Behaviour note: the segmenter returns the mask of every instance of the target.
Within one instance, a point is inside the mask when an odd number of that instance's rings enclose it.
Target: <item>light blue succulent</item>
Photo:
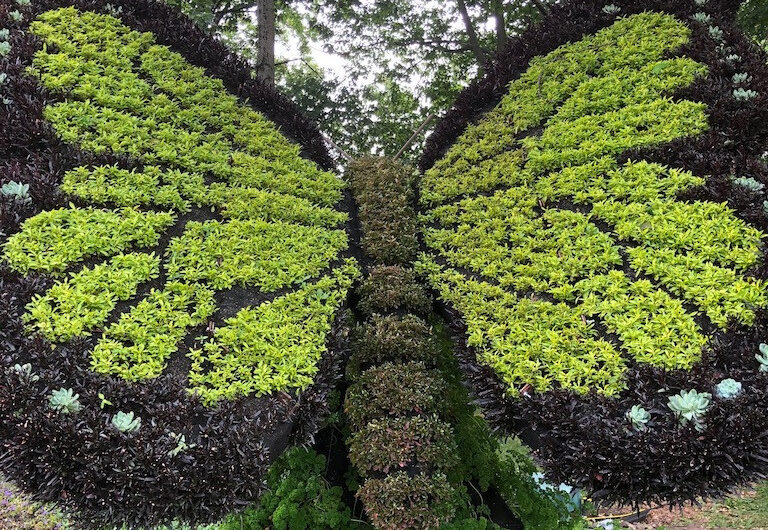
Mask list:
[[[176,441],[176,446],[174,449],[170,450],[168,454],[173,457],[192,448],[196,447],[196,444],[187,444],[185,436],[182,434],[176,434],[171,432],[170,435],[172,439]]]
[[[733,75],[732,80],[734,84],[741,84],[749,82],[752,80],[751,76],[747,73],[737,73]]]
[[[762,372],[768,372],[768,344],[762,343],[759,346],[759,352],[761,353],[755,355],[756,360],[759,362],[760,366],[759,371]]]
[[[18,375],[20,381],[25,382],[35,382],[39,381],[40,377],[33,373],[31,364],[27,363],[23,365],[15,364],[13,368],[14,372]]]
[[[755,193],[763,191],[766,186],[755,179],[751,177],[740,177],[733,180],[734,184]]]
[[[701,394],[694,389],[689,391],[682,390],[679,394],[669,397],[668,406],[674,413],[681,425],[685,426],[689,423],[693,423],[696,430],[703,431],[706,427],[703,421],[703,418],[711,402],[712,394],[703,392]]]
[[[112,425],[118,430],[125,433],[132,433],[138,431],[141,426],[141,418],[137,416],[135,418],[133,412],[127,413],[120,411],[112,418]]]
[[[707,24],[711,21],[711,17],[709,14],[702,12],[697,12],[691,17],[693,20],[702,24]]]
[[[728,377],[717,384],[715,390],[716,396],[722,399],[731,399],[736,397],[742,393],[742,383]]]
[[[66,389],[62,388],[54,391],[49,396],[49,407],[58,412],[64,414],[73,414],[78,412],[83,408],[79,401],[79,394],[77,394],[70,388]]]
[[[742,88],[738,88],[733,91],[734,98],[738,101],[747,101],[751,100],[755,98],[759,95],[756,91],[749,89],[746,90]]]
[[[726,57],[726,61],[730,63],[734,63],[739,62],[742,60],[741,56],[737,54],[731,54]]]
[[[0,187],[0,194],[13,199],[18,202],[27,203],[31,201],[29,194],[29,185],[18,183],[14,181],[11,181]]]
[[[647,424],[650,420],[650,413],[639,405],[633,405],[631,409],[626,413],[626,417],[637,431],[643,431],[647,429]]]

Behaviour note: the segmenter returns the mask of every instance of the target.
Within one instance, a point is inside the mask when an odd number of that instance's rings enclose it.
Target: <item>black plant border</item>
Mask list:
[[[150,527],[176,519],[193,523],[212,522],[258,498],[267,467],[288,445],[311,443],[328,411],[328,397],[342,377],[342,365],[349,353],[345,307],[338,313],[313,385],[298,395],[283,393],[263,398],[225,402],[211,410],[187,393],[182,378],[168,375],[139,386],[89,371],[91,341],[75,341],[54,350],[43,338],[26,336],[21,318],[28,301],[51,285],[51,279],[34,273],[22,278],[0,263],[0,445],[0,471],[42,501],[58,501],[75,517],[80,528],[122,527]],[[38,83],[24,72],[39,43],[24,29],[38,12],[73,4],[80,9],[101,10],[109,3],[123,7],[125,22],[136,30],[159,32],[157,39],[224,81],[226,87],[275,120],[283,131],[303,144],[303,152],[325,167],[333,166],[318,131],[284,97],[253,82],[245,64],[221,44],[201,33],[186,17],[162,4],[146,0],[101,2],[97,1],[38,0],[30,6],[17,6],[13,0],[0,0],[0,27],[11,28],[12,54],[0,60],[0,72],[7,75],[0,94],[12,100],[11,105],[0,105],[0,172],[3,178],[29,184],[33,201],[28,206],[0,197],[0,228],[6,235],[15,232],[23,220],[40,211],[66,203],[58,188],[63,173],[75,164],[118,163],[131,167],[138,162],[124,157],[95,156],[60,142],[43,118],[43,108],[52,99]],[[50,391],[71,386],[79,395],[84,410],[74,416],[53,413],[46,404]],[[119,410],[133,410],[144,420],[136,435],[125,435],[109,427],[110,417]],[[192,447],[175,457],[168,454],[176,445],[167,432],[183,433]],[[11,367],[31,363],[37,380],[20,377]],[[23,13],[23,21],[12,22],[8,13],[17,9]],[[99,392],[113,402],[104,406]]]
[[[442,308],[459,340],[461,364],[487,419],[499,430],[518,433],[537,448],[537,453],[553,480],[575,483],[589,490],[600,502],[636,505],[649,502],[679,505],[702,498],[722,496],[736,487],[768,475],[768,375],[758,372],[755,358],[760,342],[768,342],[768,311],[759,311],[753,327],[734,326],[716,338],[702,360],[690,371],[666,371],[631,363],[627,377],[630,387],[617,398],[604,398],[593,392],[584,397],[560,390],[513,399],[506,394],[506,386],[492,369],[478,362],[475,351],[467,345],[466,327],[459,312],[445,303]],[[690,0],[682,2],[658,1],[637,2],[621,1],[609,2],[619,6],[622,15],[648,10],[669,12],[690,23],[694,38],[681,52],[709,66],[709,76],[675,95],[708,104],[710,130],[699,137],[679,140],[656,148],[628,151],[620,159],[645,159],[709,176],[705,185],[680,198],[727,202],[742,219],[764,230],[768,225],[763,209],[764,193],[751,193],[732,184],[730,175],[748,176],[768,185],[768,170],[760,158],[768,142],[768,69],[765,56],[732,23],[739,2],[711,0],[703,7]],[[430,168],[467,126],[500,101],[509,82],[520,75],[530,59],[610,25],[615,18],[601,11],[607,1],[577,0],[553,8],[540,24],[530,29],[499,56],[485,77],[472,83],[430,137],[420,164],[422,172]],[[744,393],[733,401],[715,400],[707,414],[707,429],[701,434],[692,427],[681,428],[665,406],[668,395],[692,388],[712,392],[716,383],[728,376],[743,382]],[[736,65],[722,61],[723,53],[704,25],[691,21],[690,16],[699,10],[712,14],[712,23],[723,30],[728,53],[736,53],[743,59]],[[759,92],[759,96],[747,103],[734,100],[731,79],[735,72],[748,72],[753,78],[749,87]],[[624,414],[634,404],[640,404],[650,411],[653,419],[648,432],[631,430]],[[768,277],[767,259],[751,273],[760,278]]]

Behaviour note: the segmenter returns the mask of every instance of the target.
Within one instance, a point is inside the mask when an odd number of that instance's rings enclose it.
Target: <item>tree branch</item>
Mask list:
[[[465,0],[456,0],[458,9],[463,21],[469,41],[469,46],[481,68],[486,64],[486,56],[485,52],[480,45],[476,32],[468,12]]]

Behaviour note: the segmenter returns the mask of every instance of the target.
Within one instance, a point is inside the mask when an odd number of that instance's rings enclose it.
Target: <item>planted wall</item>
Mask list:
[[[423,158],[420,198],[424,248],[417,270],[426,275],[466,340],[465,365],[491,420],[507,430],[526,433],[558,480],[575,482],[618,502],[664,501],[676,503],[722,492],[765,471],[766,364],[760,344],[766,339],[765,237],[768,226],[765,190],[768,174],[761,158],[766,143],[765,102],[768,86],[764,56],[731,26],[732,5],[707,0],[674,3],[570,2],[555,8],[541,25],[513,43],[483,78],[470,87],[434,135]]]
[[[0,386],[0,436],[4,442],[3,472],[45,500],[58,500],[77,511],[84,525],[123,524],[148,526],[176,518],[198,522],[212,520],[259,496],[265,469],[289,443],[310,441],[326,408],[326,395],[339,378],[346,337],[341,320],[349,289],[359,273],[349,250],[344,183],[329,170],[318,132],[278,95],[253,83],[245,66],[216,42],[204,37],[183,17],[155,2],[7,2],[0,3],[2,25],[0,67],[1,180],[0,226],[0,351],[3,367]],[[153,33],[159,22],[178,31]]]

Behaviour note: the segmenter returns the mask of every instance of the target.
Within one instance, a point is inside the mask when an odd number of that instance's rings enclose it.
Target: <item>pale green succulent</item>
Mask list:
[[[708,1],[709,0],[695,0],[696,5],[700,7],[706,5]]]
[[[3,29],[0,29],[0,41],[8,41],[10,37],[10,33],[9,29],[5,28],[1,28]]]
[[[10,12],[9,15],[11,19],[15,22],[21,22],[23,19],[23,15],[17,10],[13,10],[15,11]]]
[[[762,343],[759,346],[759,352],[761,353],[755,355],[756,360],[760,363],[760,372],[768,372],[768,344]]]
[[[602,9],[603,12],[610,15],[616,15],[621,11],[621,7],[614,5],[616,4],[607,4],[609,5],[605,5]]]
[[[31,201],[29,194],[29,185],[18,183],[14,181],[11,181],[0,187],[0,193],[4,196],[12,198],[18,202],[27,203]]]
[[[732,79],[734,84],[740,84],[748,82],[751,80],[751,76],[747,73],[737,73],[733,75]]]
[[[191,448],[195,447],[195,444],[187,444],[185,436],[181,434],[170,433],[171,438],[175,440],[177,445],[174,449],[170,450],[168,454],[173,457]]]
[[[21,6],[27,6],[31,4],[31,0],[16,0],[16,3]]]
[[[36,382],[40,380],[39,376],[33,373],[31,364],[27,363],[23,365],[15,364],[13,368],[14,372],[18,375],[21,381]]]
[[[647,424],[650,419],[650,413],[648,412],[642,407],[638,405],[633,405],[631,409],[625,414],[627,418],[635,429],[639,431],[643,431],[647,429]]]
[[[724,36],[724,33],[722,29],[717,26],[709,26],[708,31],[710,36],[714,39],[719,41],[723,40]]]
[[[755,91],[750,89],[746,90],[742,88],[738,88],[733,91],[734,98],[738,101],[747,101],[756,98],[759,94]]]
[[[0,41],[0,57],[4,57],[9,55],[12,49],[12,47],[10,43],[4,41]]]
[[[725,399],[731,399],[737,397],[742,391],[742,383],[730,378],[721,381],[716,387],[716,394],[718,398]]]
[[[689,391],[682,390],[679,394],[669,397],[668,406],[674,413],[681,425],[685,426],[689,423],[693,423],[695,427],[698,431],[702,431],[706,428],[703,419],[704,415],[711,402],[712,394],[703,392],[701,394],[694,389]]]
[[[711,17],[709,14],[701,12],[696,12],[691,18],[695,21],[703,24],[707,24],[711,21]]]
[[[138,431],[141,426],[141,418],[137,416],[135,418],[133,412],[127,413],[120,411],[112,418],[112,425],[121,432],[128,433],[132,433]]]
[[[67,389],[62,388],[51,393],[49,397],[49,407],[60,413],[66,414],[77,413],[83,408],[79,401],[79,394],[76,394],[71,388]]]
[[[731,54],[726,57],[727,61],[731,63],[740,62],[742,59],[740,55],[736,54]]]
[[[734,179],[733,182],[737,185],[743,188],[753,192],[759,192],[765,190],[765,185],[751,177],[740,177]]]

